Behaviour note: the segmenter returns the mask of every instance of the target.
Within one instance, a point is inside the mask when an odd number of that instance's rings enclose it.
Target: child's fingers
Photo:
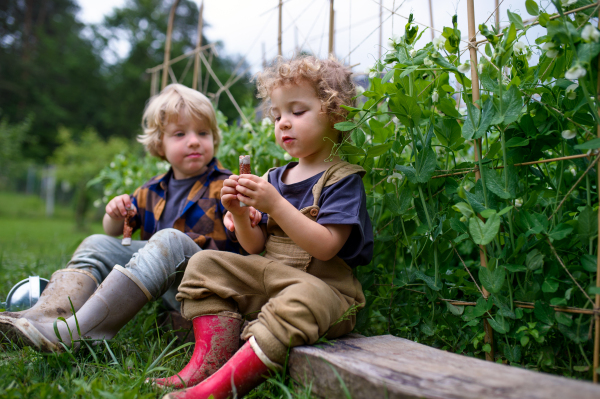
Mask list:
[[[236,175],[236,179],[231,179],[231,178],[224,180],[224,186],[233,187],[237,186],[238,184],[238,180]]]
[[[225,186],[221,189],[221,193],[222,195],[233,194],[235,195],[237,192],[236,188],[234,187],[225,187]]]
[[[245,203],[247,205],[253,206],[253,205],[255,202],[252,198],[244,196],[243,194],[237,194],[237,199],[241,202]]]
[[[239,186],[242,186],[251,190],[255,191],[258,187],[258,183],[257,183],[250,179],[244,178],[240,178],[238,182],[239,183],[238,187],[239,189]]]

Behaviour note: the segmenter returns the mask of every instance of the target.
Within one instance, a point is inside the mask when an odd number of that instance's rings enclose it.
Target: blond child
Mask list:
[[[37,304],[29,310],[16,313],[0,313],[0,330],[15,343],[19,342],[43,351],[57,351],[62,349],[53,327],[56,318],[62,316],[68,320],[57,324],[63,342],[68,346],[71,342],[67,324],[73,335],[73,339],[79,339],[69,299],[74,306],[81,336],[94,339],[110,339],[148,302],[162,297],[168,307],[179,309],[178,303],[175,299],[176,289],[190,257],[203,249],[239,251],[239,247],[232,234],[227,234],[223,222],[225,211],[221,201],[221,188],[231,172],[223,168],[215,157],[220,141],[215,112],[210,102],[203,94],[179,84],[174,84],[166,87],[161,93],[150,100],[143,115],[143,134],[137,137],[150,154],[169,162],[171,166],[166,174],[155,176],[135,191],[133,195],[125,194],[116,197],[107,204],[103,224],[106,235],[93,235],[85,239],[77,249],[67,267],[54,273]],[[130,206],[135,213],[132,222],[134,229],[141,229],[141,240],[134,240],[130,246],[123,246],[117,238],[123,231],[124,219]],[[261,216],[252,208],[249,214]]]
[[[373,249],[372,227],[366,209],[366,197],[361,177],[365,174],[364,168],[341,161],[338,156],[331,156],[334,144],[343,139],[333,124],[345,119],[346,112],[339,105],[352,105],[355,91],[350,72],[337,61],[303,57],[287,62],[281,61],[257,76],[259,96],[270,99],[270,111],[275,123],[275,136],[278,144],[298,161],[269,171],[263,178],[252,175],[231,176],[224,183],[221,200],[231,216],[226,217],[226,226],[235,228],[240,244],[252,255],[244,257],[235,254],[204,251],[191,258],[176,297],[182,303],[182,314],[193,322],[197,343],[191,361],[177,376],[156,380],[159,385],[178,387],[196,385],[183,391],[168,394],[168,398],[206,398],[212,394],[215,399],[224,399],[235,391],[239,397],[259,384],[268,370],[280,368],[290,347],[313,343],[323,336],[334,338],[350,332],[355,324],[355,315],[335,324],[352,307],[364,307],[365,300],[360,284],[352,272],[352,267],[370,262]],[[250,224],[247,210],[239,205],[240,201],[266,213],[260,225],[255,227]],[[247,342],[233,357],[243,316],[256,319],[247,325],[241,335]],[[211,344],[215,341],[232,343],[228,346]],[[217,333],[209,326],[220,326]]]

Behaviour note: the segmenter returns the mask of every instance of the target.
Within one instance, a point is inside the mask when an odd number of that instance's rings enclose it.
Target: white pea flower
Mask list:
[[[576,176],[577,172],[576,168],[573,166],[572,165],[569,169],[570,173],[574,176]]]
[[[484,68],[485,64],[483,63],[479,63],[477,67],[478,73],[481,74],[483,73]]]
[[[439,99],[439,94],[437,89],[434,89],[434,90],[432,94],[432,100],[433,102],[437,102]]]
[[[571,80],[578,79],[586,75],[586,69],[579,64],[576,64],[576,65],[570,68],[565,74],[565,78]]]
[[[96,208],[98,208],[102,205],[102,201],[99,199],[98,199],[93,202],[93,206]]]
[[[395,116],[393,117],[392,118],[392,122],[396,125],[398,125],[400,123],[399,119]]]
[[[572,100],[576,98],[577,96],[575,92],[579,85],[576,83],[574,83],[566,88],[565,95],[566,93],[567,98]]]
[[[252,125],[249,123],[245,123],[244,125],[243,123],[243,128],[246,130],[252,130]]]
[[[127,177],[124,181],[125,185],[128,186],[129,186],[133,184],[133,180],[131,178]]]
[[[502,80],[504,85],[506,85],[510,84],[510,80],[507,76],[503,76],[503,79]]]
[[[520,197],[519,199],[516,199],[515,202],[515,206],[517,207],[521,207],[523,205],[523,201]]]
[[[443,50],[445,46],[446,38],[442,36],[440,36],[433,39],[433,45],[435,49],[439,50]]]
[[[561,134],[562,137],[567,140],[572,139],[576,137],[576,132],[572,130],[563,130]]]
[[[433,58],[438,58],[440,56],[439,52],[435,51],[433,51],[430,56]]]
[[[542,49],[547,51],[546,56],[550,58],[555,58],[558,56],[559,52],[554,42],[546,42],[542,47]]]
[[[413,58],[416,56],[417,52],[417,50],[415,49],[411,49],[409,52],[410,57]]]
[[[403,180],[403,176],[400,174],[396,172],[393,173],[387,177],[387,183],[391,183],[392,184],[397,185]]]
[[[287,153],[285,153],[284,156],[284,160],[288,161],[292,159],[291,155],[290,155]]]
[[[357,95],[361,95],[365,92],[365,88],[359,85],[357,85],[356,89]]]
[[[115,168],[115,166],[116,166],[114,162],[111,162],[110,165],[111,168]]]
[[[252,144],[248,143],[244,145],[243,148],[246,152],[250,152],[251,150],[251,145]]]
[[[263,118],[261,122],[261,126],[263,127],[267,127],[272,125],[273,123],[271,119],[272,118]]]
[[[389,37],[388,43],[389,47],[393,47],[394,48],[400,43],[401,39],[398,35],[393,35],[390,39]]]
[[[600,40],[600,31],[590,24],[586,24],[581,33],[581,36],[584,41],[588,42],[592,41],[597,42]]]
[[[526,47],[526,45],[522,42],[518,41],[514,44],[513,48],[516,54],[521,54],[525,51]]]
[[[376,70],[378,69],[370,68],[366,70],[366,73],[368,73],[369,78],[374,78],[378,76],[379,72]]]
[[[425,65],[429,67],[431,67],[435,64],[434,63],[429,57],[425,57],[424,61],[423,59],[424,65]]]
[[[460,73],[467,73],[470,69],[470,61],[466,61],[466,62],[458,66],[457,68]]]
[[[579,0],[561,0],[561,3],[563,7],[567,7],[573,4],[574,4]]]

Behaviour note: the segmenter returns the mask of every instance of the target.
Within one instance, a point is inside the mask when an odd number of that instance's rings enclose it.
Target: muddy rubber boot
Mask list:
[[[81,338],[102,340],[114,337],[121,328],[136,315],[139,310],[151,299],[137,284],[121,271],[122,267],[116,266],[94,293],[75,315],[66,320],[69,328],[64,322],[58,321],[57,325],[62,341],[67,347],[71,346],[70,330],[74,341],[80,338],[77,331],[76,318],[81,334]],[[61,351],[65,348],[60,344],[54,330],[54,322],[44,322],[28,321],[22,318],[14,323],[14,330],[18,330],[20,337],[26,345],[43,352]],[[76,342],[75,349],[80,346]]]
[[[0,340],[4,340],[5,337],[12,341],[15,345],[20,346],[18,329],[15,331],[14,324],[17,319],[24,319],[35,322],[42,323],[51,323],[58,317],[62,317],[67,318],[72,316],[71,305],[71,301],[75,311],[79,310],[88,299],[94,292],[98,286],[98,282],[91,272],[83,269],[68,268],[59,270],[53,273],[46,287],[35,305],[29,309],[18,312],[4,312],[0,313],[0,335]]]
[[[194,386],[207,378],[214,373],[230,359],[239,348],[240,329],[242,322],[241,315],[224,311],[229,315],[207,315],[196,317],[192,320],[195,340],[195,347],[191,358],[187,365],[176,375],[166,378],[147,380],[159,386],[166,387],[184,388],[188,386]]]
[[[270,370],[280,370],[281,366],[276,364],[269,360],[260,348],[252,336],[249,341],[224,365],[214,374],[196,386],[180,391],[171,393],[163,397],[163,399],[207,399],[211,395],[216,399],[226,399],[234,396],[232,394],[235,388],[236,396],[240,398],[264,381],[269,374]]]

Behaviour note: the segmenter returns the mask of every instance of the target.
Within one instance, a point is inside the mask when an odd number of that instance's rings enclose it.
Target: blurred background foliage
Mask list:
[[[101,141],[115,137],[131,141],[140,132],[140,119],[150,92],[150,76],[145,70],[162,62],[170,3],[154,0],[129,0],[124,7],[116,9],[97,25],[86,26],[76,19],[78,7],[74,0],[55,0],[31,1],[5,0],[0,3],[0,112],[2,144],[10,134],[19,136],[19,140],[10,139],[12,147],[20,147],[22,154],[16,154],[17,148],[10,148],[12,158],[5,158],[4,147],[1,162],[10,162],[23,157],[36,163],[48,162],[61,143],[59,132],[61,126],[71,131],[73,140],[79,140],[81,133],[92,127]],[[171,53],[174,57],[196,47],[198,6],[190,1],[181,1],[178,7],[173,32]],[[253,103],[253,89],[248,78],[242,78],[229,89],[240,104]],[[239,60],[220,56],[214,58],[212,66],[218,78],[225,82]],[[109,53],[111,39],[117,36],[127,40],[130,51],[123,59]],[[235,120],[238,115],[229,99],[224,96],[219,100],[219,108],[228,119]],[[186,63],[182,62],[172,65],[176,77],[181,76]],[[212,94],[219,89],[211,79],[207,91]],[[188,73],[181,83],[191,86],[192,73]]]

